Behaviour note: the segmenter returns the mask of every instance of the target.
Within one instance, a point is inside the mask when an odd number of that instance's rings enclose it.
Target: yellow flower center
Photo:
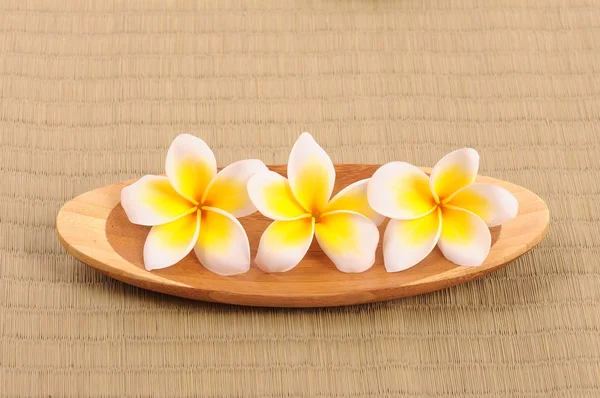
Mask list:
[[[443,201],[440,202],[436,201],[436,205],[433,208],[429,213],[437,211],[438,207],[442,212],[442,217],[443,215],[445,210],[448,209],[447,204]]]
[[[312,217],[315,219],[315,223],[319,223],[321,221],[322,213],[318,210],[313,210],[311,213]]]

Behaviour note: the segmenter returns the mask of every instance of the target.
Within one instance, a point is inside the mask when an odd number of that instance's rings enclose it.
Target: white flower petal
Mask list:
[[[453,206],[467,210],[479,216],[487,223],[488,227],[498,226],[511,219],[515,218],[518,212],[519,204],[516,198],[507,190],[497,185],[484,183],[477,183],[468,186],[457,192],[447,204],[449,206]]]
[[[220,209],[203,207],[201,211],[201,229],[194,250],[199,260],[205,268],[219,275],[227,276],[239,274],[247,272],[250,266],[250,251],[248,238],[244,229],[240,223],[235,217]]]
[[[321,248],[340,271],[348,273],[358,273],[366,271],[375,263],[375,253],[379,240],[379,231],[371,220],[359,213],[340,210],[322,216],[321,220],[315,225],[315,235]]]
[[[336,195],[331,200],[325,207],[325,213],[338,210],[347,210],[359,213],[369,218],[378,226],[384,221],[385,217],[372,209],[368,203],[367,190],[369,179],[364,179],[351,184],[343,189]]]
[[[121,194],[121,204],[125,211],[130,221],[135,224],[150,226],[165,224],[181,217],[191,212],[195,211],[195,206],[190,202],[178,194],[172,187],[168,179],[163,176],[156,176],[148,175],[143,177],[134,183],[122,189]]]
[[[257,173],[249,179],[247,187],[249,196],[252,202],[261,214],[271,219],[276,220],[287,221],[307,216],[307,213],[297,201],[294,196],[287,179],[277,173],[270,171],[263,171]]]
[[[322,213],[332,194],[335,181],[335,170],[331,159],[323,148],[322,149],[309,133],[302,133],[292,148],[289,158],[287,171],[291,189],[298,202],[309,212],[317,211]]]
[[[181,134],[174,139],[168,151],[166,161],[166,174],[173,187],[178,193],[196,204],[200,203],[206,188],[217,172],[216,160],[212,151],[204,141],[197,137],[187,134]]]
[[[209,184],[204,194],[202,205],[221,209],[237,218],[246,216],[256,212],[256,208],[251,201],[248,194],[247,184],[250,177],[259,172],[268,170],[262,161],[253,159],[239,161],[231,164],[222,169]]]
[[[432,211],[437,206],[429,188],[429,177],[417,167],[405,162],[390,162],[380,167],[369,180],[367,190],[368,201],[371,207],[378,213],[390,218],[408,220],[422,217]]]
[[[441,202],[447,201],[460,189],[474,182],[479,168],[479,155],[475,149],[469,148],[463,148],[454,151],[446,155],[436,164],[431,173],[430,184],[431,190],[435,197]]]
[[[476,215],[468,211],[456,208],[450,208],[446,207],[442,209],[442,230],[438,244],[438,246],[447,259],[458,265],[465,266],[478,266],[482,264],[488,256],[491,245],[491,235],[488,227],[482,219]]]
[[[436,245],[440,236],[442,227],[441,218],[441,211],[438,209],[420,218],[412,220],[397,220],[391,219],[385,230],[383,245],[384,261],[385,267],[388,272],[395,272],[405,270],[412,267],[417,264],[429,255]]]
[[[303,258],[306,254],[312,242],[314,233],[314,218],[310,217],[288,221],[275,221],[266,229],[261,237],[255,262],[263,271],[271,273],[288,271],[295,267]]]
[[[165,268],[175,264],[181,260],[190,253],[198,237],[200,226],[200,221],[199,212],[194,212],[169,223],[153,227],[150,231],[145,243],[143,253],[145,266],[147,270],[152,270]]]

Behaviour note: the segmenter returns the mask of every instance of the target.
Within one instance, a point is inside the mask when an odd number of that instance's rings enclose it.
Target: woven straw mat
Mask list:
[[[1,397],[478,397],[600,397],[600,1],[452,0],[304,0],[127,1],[7,0],[0,2],[0,392]],[[310,131],[337,163],[382,163],[398,159],[429,167],[448,151],[465,146],[475,147],[482,156],[481,173],[527,187],[545,199],[551,211],[551,231],[538,247],[504,269],[472,282],[427,295],[375,304],[329,309],[259,309],[195,302],[146,291],[109,279],[68,255],[58,242],[55,229],[56,213],[67,200],[96,187],[148,174],[162,174],[167,147],[178,133],[198,134],[213,148],[220,166],[244,158],[259,158],[270,164],[285,163],[293,142],[302,131]]]

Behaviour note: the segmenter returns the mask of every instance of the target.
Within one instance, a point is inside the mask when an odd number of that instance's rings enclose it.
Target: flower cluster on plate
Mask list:
[[[131,223],[152,227],[144,245],[144,263],[147,270],[161,269],[176,264],[193,250],[203,267],[220,275],[234,275],[249,271],[251,259],[248,237],[238,219],[258,211],[273,221],[261,236],[255,262],[264,272],[285,272],[295,267],[306,254],[314,236],[323,251],[341,272],[360,273],[372,267],[380,237],[378,227],[386,217],[390,218],[383,237],[383,252],[385,268],[389,272],[405,270],[419,263],[437,246],[447,259],[460,266],[479,266],[486,260],[491,244],[490,227],[499,225],[515,217],[518,211],[518,202],[510,192],[496,185],[475,182],[479,164],[479,155],[474,149],[465,148],[449,153],[436,164],[430,176],[409,163],[396,161],[381,166],[371,178],[358,181],[344,188],[331,199],[336,176],[331,158],[309,133],[302,133],[292,148],[287,166],[287,178],[268,169],[262,161],[254,159],[237,161],[217,172],[217,164],[213,152],[202,139],[186,134],[178,135],[169,148],[166,159],[166,176],[145,176],[121,191],[121,203]]]

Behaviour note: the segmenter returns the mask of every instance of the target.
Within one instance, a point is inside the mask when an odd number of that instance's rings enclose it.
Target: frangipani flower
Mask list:
[[[188,134],[182,134],[175,138],[168,151],[166,159],[166,177],[147,175],[121,191],[121,203],[131,223],[152,227],[146,240],[143,252],[145,267],[149,270],[166,268],[180,261],[193,250],[204,267],[220,275],[232,275],[246,272],[250,265],[250,249],[247,235],[237,218],[254,213],[256,209],[247,195],[247,181],[255,173],[267,169],[262,161],[253,159],[238,161],[224,168],[218,174],[214,154],[203,140]]]
[[[488,227],[497,226],[515,217],[518,211],[518,202],[510,192],[496,185],[483,183],[474,183],[479,168],[479,154],[473,149],[465,148],[449,153],[435,165],[430,177],[413,165],[403,162],[391,162],[379,168],[372,177],[368,185],[368,202],[374,210],[392,219],[386,228],[383,245],[385,267],[388,272],[402,271],[422,261],[437,245],[446,258],[456,264],[464,266],[477,266],[482,264],[489,252],[491,244],[491,235]]]
[[[260,268],[267,272],[285,272],[296,266],[306,254],[315,234],[319,245],[340,271],[347,272],[362,272],[370,268],[374,262],[376,249],[379,239],[379,232],[376,226],[383,221],[383,217],[375,213],[368,205],[366,194],[367,180],[359,181],[345,188],[330,200],[335,180],[335,169],[329,156],[316,142],[310,134],[304,132],[295,143],[290,153],[287,171],[288,179],[274,172],[268,171],[260,172],[251,177],[248,183],[248,192],[253,203],[263,215],[275,221],[266,229],[261,238],[255,261]]]

